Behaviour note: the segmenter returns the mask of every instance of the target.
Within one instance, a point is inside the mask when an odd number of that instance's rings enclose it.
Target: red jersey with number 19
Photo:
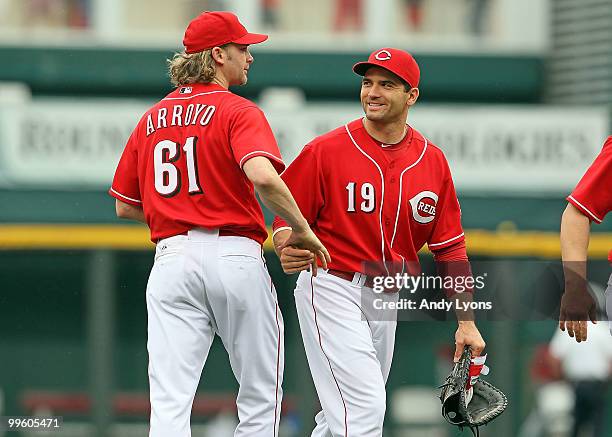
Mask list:
[[[242,170],[243,163],[256,156],[268,157],[279,173],[285,168],[271,129],[262,111],[253,103],[216,84],[193,84],[178,88],[146,112],[130,136],[117,168],[109,194],[123,202],[142,207],[153,241],[183,233],[195,227],[219,229],[254,239],[261,244],[268,237],[261,208],[254,194],[254,187]]]
[[[426,243],[431,250],[440,250],[464,241],[460,209],[448,164],[442,152],[411,127],[404,140],[391,152],[375,142],[367,132],[359,119],[315,139],[307,145],[281,176],[291,191],[298,205],[315,233],[328,250],[332,258],[329,268],[350,272],[364,272],[364,263],[381,262],[403,266],[405,262],[418,262],[417,252]],[[277,217],[274,224],[275,230],[287,225]]]

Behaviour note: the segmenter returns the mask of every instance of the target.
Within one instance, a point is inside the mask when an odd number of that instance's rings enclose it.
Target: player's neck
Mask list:
[[[383,144],[396,144],[403,140],[408,130],[405,122],[387,123],[376,123],[364,117],[363,122],[364,127],[370,136],[375,140]]]
[[[213,79],[212,78],[212,83],[215,83],[222,87],[226,89],[229,89],[229,84],[226,78],[221,74],[217,73]]]

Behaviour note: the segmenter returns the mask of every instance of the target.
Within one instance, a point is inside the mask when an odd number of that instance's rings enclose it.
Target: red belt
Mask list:
[[[233,231],[224,229],[220,229],[219,232],[219,236],[234,236],[243,237],[244,235],[238,233]]]
[[[345,280],[352,282],[356,274],[359,274],[365,277],[365,281],[362,285],[369,288],[373,288],[373,276],[367,276],[363,274],[359,273],[354,273],[337,270],[333,269],[328,269],[327,273]]]

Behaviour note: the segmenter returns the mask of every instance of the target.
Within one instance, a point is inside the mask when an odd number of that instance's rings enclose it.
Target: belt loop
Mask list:
[[[188,230],[185,234],[188,240],[197,241],[213,241],[218,240],[219,234],[218,229],[211,229],[199,228],[195,227]]]
[[[362,286],[365,284],[367,276],[362,274],[359,272],[355,272],[353,278],[352,283],[356,285]]]

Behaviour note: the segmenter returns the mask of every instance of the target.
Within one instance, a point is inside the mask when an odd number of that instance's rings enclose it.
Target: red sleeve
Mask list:
[[[436,205],[436,222],[433,230],[427,242],[430,250],[435,251],[464,240],[464,233],[461,223],[461,212],[455,189],[448,164],[444,158],[444,164],[446,176],[444,186]]]
[[[241,168],[247,160],[257,156],[264,156],[269,159],[279,173],[285,169],[279,149],[270,126],[263,112],[257,106],[249,106],[236,112],[230,124],[229,138],[232,151],[235,160]]]
[[[455,243],[440,249],[432,251],[434,258],[436,262],[463,261],[468,259],[466,248],[465,240],[463,239]]]
[[[472,272],[470,263],[467,256],[465,240],[460,241],[433,252],[434,258],[436,262],[437,272],[439,276],[445,279],[443,282],[445,294],[449,297],[458,292],[473,292],[474,285]],[[446,284],[460,284],[461,289]]]
[[[275,231],[281,230],[284,228],[290,228],[287,222],[278,216],[275,216],[275,217],[272,224],[273,234],[273,235],[277,232]]]
[[[306,219],[308,223],[312,226],[316,220],[320,210],[323,206],[323,196],[324,184],[320,167],[320,161],[312,145],[307,145],[282,174],[281,176],[291,192],[300,210]],[[286,222],[279,217],[276,217],[273,224],[273,229],[288,226]],[[308,174],[308,178],[303,176]]]
[[[589,167],[576,187],[567,200],[592,221],[597,223],[601,223],[606,215],[612,208],[612,135],[604,143],[602,150],[590,167]]]
[[[109,191],[109,194],[122,202],[136,206],[142,206],[142,202],[138,177],[138,125],[130,136],[121,157],[115,173],[112,185]]]

